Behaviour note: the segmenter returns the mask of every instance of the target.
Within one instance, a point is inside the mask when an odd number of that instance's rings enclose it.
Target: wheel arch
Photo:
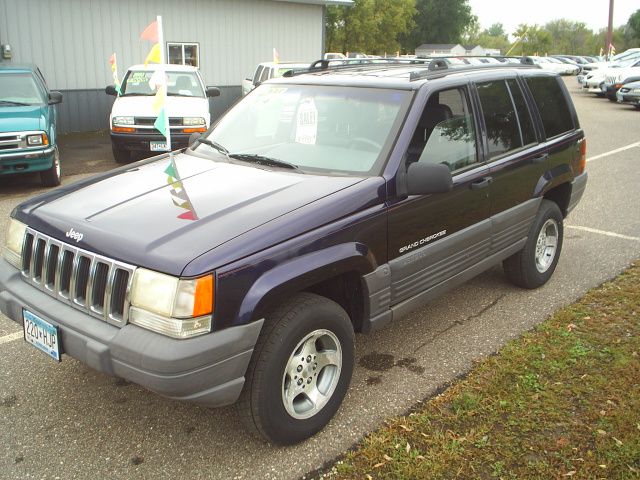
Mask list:
[[[297,257],[266,272],[255,282],[243,300],[238,313],[239,322],[244,323],[266,317],[269,311],[285,300],[300,292],[308,292],[317,294],[335,301],[347,312],[354,326],[354,330],[359,331],[368,312],[368,306],[365,300],[366,288],[363,282],[363,276],[375,269],[376,263],[362,244],[351,243],[338,245]]]

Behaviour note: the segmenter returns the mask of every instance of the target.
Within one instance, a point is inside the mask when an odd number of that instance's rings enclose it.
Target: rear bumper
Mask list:
[[[0,258],[0,311],[16,322],[22,325],[23,307],[51,323],[59,327],[62,352],[101,372],[123,378],[171,399],[189,401],[203,405],[216,407],[233,403],[239,396],[244,383],[244,376],[262,325],[262,320],[241,326],[232,327],[188,340],[176,340],[129,324],[119,328],[103,322],[58,301],[23,281],[20,272]]]
[[[55,147],[51,146],[42,150],[16,151],[8,153],[4,153],[0,154],[0,175],[5,175],[43,171],[51,168],[53,163]]]
[[[132,151],[151,152],[150,141],[166,141],[165,137],[159,133],[115,133],[111,132],[110,134],[112,145],[116,148]],[[171,149],[174,150],[182,149],[187,147],[190,134],[178,133],[171,132]]]
[[[587,172],[585,172],[575,178],[571,183],[571,193],[569,203],[567,209],[567,214],[572,211],[581,199],[585,191],[588,178]]]

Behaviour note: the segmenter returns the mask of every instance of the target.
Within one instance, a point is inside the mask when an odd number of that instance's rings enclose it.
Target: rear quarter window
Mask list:
[[[541,77],[526,77],[526,82],[533,96],[540,114],[547,139],[575,129],[572,117],[571,110],[557,77]]]

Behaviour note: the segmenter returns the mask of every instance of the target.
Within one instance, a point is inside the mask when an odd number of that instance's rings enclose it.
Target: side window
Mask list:
[[[253,79],[253,83],[254,85],[260,82],[260,77],[265,67],[261,66],[259,66],[256,71]]]
[[[548,76],[537,76],[527,78],[526,82],[533,96],[541,116],[547,139],[561,134],[565,132],[573,130],[574,126],[570,109],[563,91],[560,86],[556,77]]]
[[[520,87],[515,79],[509,79],[507,82],[513,101],[516,107],[518,121],[523,145],[529,145],[537,142],[530,112],[525,100],[524,96]]]
[[[260,76],[259,82],[263,82],[269,79],[269,75],[270,69],[271,68],[265,67],[262,72]]]
[[[484,119],[487,131],[488,149],[488,159],[494,158],[522,146],[517,115],[509,91],[505,82],[501,80],[477,84]]]
[[[466,90],[461,88],[456,88],[433,93],[427,102],[407,152],[407,162],[426,162],[446,164],[453,171],[462,169],[477,162],[475,125]]]

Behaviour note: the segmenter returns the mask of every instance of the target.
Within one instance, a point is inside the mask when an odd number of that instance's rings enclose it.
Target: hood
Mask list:
[[[176,96],[168,96],[166,100],[166,106],[170,117],[196,116],[209,118],[209,105],[208,98]],[[157,116],[153,108],[154,96],[136,96],[126,97],[117,97],[114,103],[111,112],[112,116],[130,116],[153,117]]]
[[[0,105],[0,132],[8,132],[38,130],[46,130],[46,106],[39,105],[19,106],[8,106]]]
[[[151,162],[141,162],[77,184],[64,187],[34,198],[18,207],[17,217],[35,229],[60,240],[111,258],[178,276],[192,259],[249,231],[311,203],[361,182],[363,178],[318,176],[278,170],[265,170],[251,166],[214,161],[185,154],[165,156]],[[72,229],[83,236],[77,243],[65,236]]]

